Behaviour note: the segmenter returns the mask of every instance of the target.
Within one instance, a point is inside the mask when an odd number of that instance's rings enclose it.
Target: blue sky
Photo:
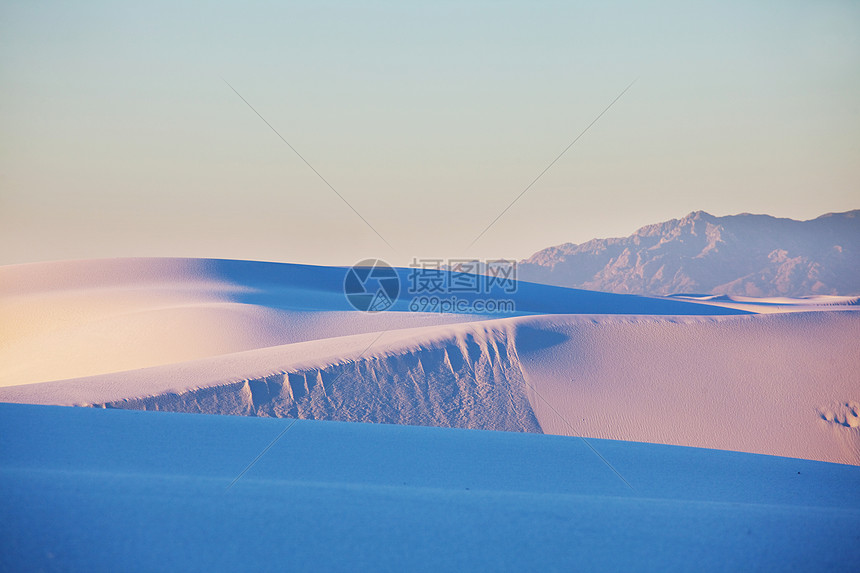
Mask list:
[[[751,211],[803,219],[858,207],[860,176],[860,4],[854,2],[542,3],[523,2],[119,3],[4,2],[0,11],[0,264],[58,259],[115,256],[200,256],[346,265],[373,255],[404,266],[414,257],[524,257],[547,245],[629,234],[640,226],[702,209],[720,215]],[[466,247],[633,79],[636,83],[471,249]],[[396,250],[389,249],[221,80],[228,80],[343,196]]]

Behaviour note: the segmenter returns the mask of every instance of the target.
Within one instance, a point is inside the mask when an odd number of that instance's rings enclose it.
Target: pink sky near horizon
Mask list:
[[[225,5],[85,2],[74,5],[7,3],[0,10],[0,79],[5,87],[0,115],[0,264],[100,257],[149,256],[214,257],[345,265],[373,256],[404,266],[415,257],[523,258],[549,245],[629,234],[642,226],[702,210],[718,215],[752,212],[802,219],[860,207],[860,35],[860,4],[845,2],[663,4],[647,7],[634,3],[439,3],[432,6],[377,2],[359,5],[349,3]],[[468,245],[628,84],[638,78],[630,90],[469,249]],[[221,79],[226,79],[395,249],[389,248]]]

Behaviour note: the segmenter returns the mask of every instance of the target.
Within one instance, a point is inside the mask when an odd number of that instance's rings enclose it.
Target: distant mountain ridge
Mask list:
[[[756,296],[800,296],[829,294],[850,295],[860,294],[860,209],[841,213],[831,213],[806,221],[745,213],[737,215],[718,217],[702,211],[695,211],[684,217],[646,226],[625,238],[596,239],[580,244],[567,243],[541,250],[519,263],[518,275],[521,280],[607,292],[664,295],[679,293],[699,293]]]

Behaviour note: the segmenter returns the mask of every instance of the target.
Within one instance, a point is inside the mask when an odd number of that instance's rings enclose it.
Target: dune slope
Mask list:
[[[6,380],[44,369],[37,357],[46,353],[59,372],[72,351],[60,342],[75,339],[91,353],[85,375],[0,387],[0,401],[365,422],[550,433],[746,451],[860,465],[860,383],[860,315],[852,298],[791,306],[793,313],[773,312],[772,301],[762,303],[767,315],[694,302],[616,295],[523,284],[516,294],[518,312],[511,316],[409,313],[402,300],[393,312],[371,314],[346,310],[343,294],[336,295],[343,269],[226,261],[137,260],[67,265],[60,282],[35,288],[58,267],[26,266],[5,274],[17,291],[5,300],[8,314],[38,307],[37,302],[57,295],[65,315],[45,312],[18,332],[19,344],[4,345]],[[170,317],[193,310],[211,318],[178,323],[165,319],[160,307],[140,303],[146,296],[175,298]],[[95,324],[108,324],[118,335],[100,347],[81,335]],[[70,302],[79,295],[112,318],[106,323],[84,305]],[[155,364],[130,360],[149,343]],[[141,343],[127,345],[120,333],[135,332]],[[29,336],[31,355],[20,349]],[[175,351],[157,353],[159,343]],[[759,304],[745,299],[747,310]],[[165,324],[174,330],[164,339]]]
[[[343,293],[345,268],[245,261],[198,259],[110,259],[89,261],[64,261],[0,267],[0,387],[27,384],[156,366],[260,348],[354,334],[431,325],[440,325],[501,316],[490,312],[479,315],[431,312],[411,312],[405,291],[410,282],[408,269],[399,269],[402,295],[388,313],[356,312]],[[567,312],[641,313],[644,307],[650,314],[731,314],[743,311],[706,306],[692,301],[652,299],[521,283],[516,293],[500,295],[515,302],[516,310],[507,315]],[[485,296],[480,293],[458,293],[458,298],[467,302]]]
[[[860,468],[778,457],[602,440],[591,441],[629,486],[579,438],[383,425],[100,410],[0,404],[0,513],[0,568],[7,570],[225,570],[392,571],[653,570],[668,571],[785,570],[850,570],[860,557],[856,534],[860,521]]]

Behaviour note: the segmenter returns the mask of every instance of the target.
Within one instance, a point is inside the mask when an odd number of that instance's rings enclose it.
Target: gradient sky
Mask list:
[[[0,14],[0,264],[60,259],[123,256],[197,256],[347,265],[373,255],[404,266],[414,257],[522,258],[548,245],[629,234],[639,227],[701,209],[717,215],[753,212],[803,219],[860,207],[860,8],[859,2],[553,2],[334,2],[303,3],[5,2]],[[389,249],[221,80],[228,80],[397,250]],[[466,246],[629,84],[636,83],[471,249]]]

